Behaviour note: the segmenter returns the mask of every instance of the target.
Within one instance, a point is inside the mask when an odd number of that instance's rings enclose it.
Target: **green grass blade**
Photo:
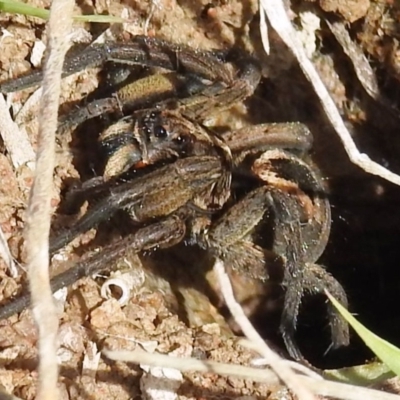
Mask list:
[[[327,296],[340,313],[358,334],[364,342],[385,365],[398,376],[400,376],[400,349],[379,337],[367,329],[352,316],[349,311],[344,308],[330,293],[326,292]]]
[[[5,12],[13,14],[20,14],[32,17],[36,17],[42,19],[47,20],[49,16],[49,11],[41,8],[30,6],[22,2],[17,1],[13,0],[0,0],[0,12]],[[129,21],[120,17],[113,16],[109,15],[78,15],[73,17],[75,21],[87,22],[102,23],[124,23]]]
[[[367,386],[379,383],[396,376],[386,365],[380,362],[373,362],[368,364],[349,367],[331,370],[324,370],[323,375],[326,379],[338,381],[345,383],[363,386]]]
[[[20,14],[29,16],[36,17],[47,20],[49,16],[49,11],[41,8],[30,6],[22,2],[15,1],[11,0],[0,0],[0,11],[15,14]]]

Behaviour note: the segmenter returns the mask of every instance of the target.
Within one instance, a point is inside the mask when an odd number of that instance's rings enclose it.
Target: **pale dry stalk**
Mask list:
[[[339,137],[352,163],[358,166],[367,172],[373,175],[379,176],[388,181],[400,186],[400,176],[392,172],[369,158],[368,155],[360,152],[344,123],[342,118],[333,100],[312,63],[308,58],[302,45],[289,19],[282,0],[260,0],[260,7],[261,21],[260,26],[262,39],[265,50],[269,52],[269,45],[266,27],[265,14],[271,25],[282,40],[290,49],[297,60],[301,69],[311,84],[320,101],[326,115]]]
[[[256,346],[259,353],[263,357],[268,361],[269,365],[276,374],[298,398],[300,400],[314,400],[316,399],[310,390],[291,369],[285,361],[268,346],[250,322],[239,303],[235,299],[232,286],[229,277],[226,272],[222,261],[217,259],[214,265],[214,270],[218,278],[222,293],[226,304],[236,323],[238,324],[246,338]]]
[[[278,385],[279,379],[275,373],[270,370],[231,364],[225,364],[213,361],[201,360],[190,358],[182,358],[156,353],[152,353],[142,350],[127,351],[125,350],[103,350],[103,354],[111,360],[129,362],[148,365],[163,368],[171,368],[176,369],[182,372],[194,372],[213,373],[225,376],[235,377],[272,385]],[[399,396],[372,389],[336,382],[313,378],[308,376],[298,375],[298,379],[309,387],[314,393],[332,398],[346,400],[399,400]]]
[[[36,399],[41,400],[56,400],[58,396],[57,384],[58,376],[58,370],[56,352],[56,343],[58,323],[49,280],[49,235],[51,216],[51,200],[53,184],[53,175],[55,155],[55,134],[57,127],[58,110],[62,68],[69,41],[68,37],[72,24],[73,0],[53,0],[50,11],[48,27],[47,58],[44,65],[43,92],[40,104],[39,115],[39,133],[35,175],[27,211],[26,226],[24,233],[27,253],[28,273],[31,295],[31,301],[34,318],[38,328],[39,366],[39,381]]]

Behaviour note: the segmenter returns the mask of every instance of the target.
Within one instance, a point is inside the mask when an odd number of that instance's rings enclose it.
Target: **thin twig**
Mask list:
[[[222,261],[217,259],[214,265],[214,270],[218,278],[221,291],[227,306],[235,321],[239,326],[246,337],[255,344],[260,354],[268,361],[270,366],[278,376],[288,387],[294,393],[298,396],[299,400],[315,400],[315,397],[309,389],[289,367],[281,357],[270,349],[266,343],[261,337],[250,322],[239,303],[235,299],[232,286],[229,277],[226,272]]]
[[[365,154],[360,152],[357,148],[350,134],[345,125],[335,104],[312,63],[308,58],[298,37],[288,17],[285,9],[282,0],[260,0],[260,6],[261,12],[265,12],[271,25],[283,41],[292,51],[305,75],[313,87],[321,102],[323,108],[328,118],[339,137],[351,161],[367,172],[373,175],[379,176],[397,185],[400,185],[400,176],[390,171],[381,165],[372,160]],[[261,31],[261,36],[265,35],[265,32]]]
[[[223,376],[238,377],[244,379],[249,379],[253,381],[274,385],[279,384],[279,379],[273,371],[232,364],[226,364],[213,361],[200,360],[193,358],[187,358],[175,357],[158,353],[152,353],[142,350],[136,350],[132,351],[120,350],[115,351],[109,350],[103,350],[103,354],[108,358],[112,360],[136,363],[167,368],[174,368],[184,372],[194,371],[208,373],[215,373]]]
[[[48,27],[47,58],[44,66],[43,93],[41,100],[39,112],[39,125],[38,148],[36,160],[36,170],[28,208],[25,238],[28,266],[28,273],[32,302],[33,315],[38,328],[39,338],[39,384],[36,398],[40,400],[56,400],[58,396],[57,382],[58,378],[58,372],[56,352],[56,343],[58,324],[49,278],[49,264],[48,243],[50,224],[52,184],[55,154],[55,132],[56,132],[62,68],[65,55],[69,42],[68,37],[72,24],[72,12],[75,1],[69,0],[53,0],[51,7]]]
[[[279,379],[275,373],[269,370],[249,367],[231,364],[225,364],[212,361],[207,361],[190,358],[182,358],[156,353],[149,353],[142,350],[128,351],[122,350],[118,351],[104,350],[103,354],[111,360],[130,362],[165,368],[172,368],[177,369],[182,372],[195,372],[213,373],[221,375],[240,378],[271,385],[278,385]],[[399,400],[399,396],[370,389],[337,382],[329,381],[302,376],[298,376],[298,380],[317,394],[345,400]]]

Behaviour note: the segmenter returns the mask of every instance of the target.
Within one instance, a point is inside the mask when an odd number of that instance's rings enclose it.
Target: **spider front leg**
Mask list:
[[[137,35],[128,42],[124,43],[118,42],[113,42],[91,45],[83,52],[65,60],[63,68],[63,77],[90,68],[101,66],[108,62],[129,65],[138,65],[150,67],[158,67],[182,73],[192,73],[213,81],[219,80],[225,82],[232,81],[232,74],[230,70],[220,66],[224,63],[228,52],[218,51],[208,51],[194,50],[188,47],[177,45],[163,40]],[[0,93],[6,93],[19,91],[41,83],[43,75],[41,69],[20,77],[0,84]]]
[[[311,294],[320,294],[325,295],[325,290],[329,291],[332,296],[337,300],[346,308],[348,307],[348,301],[346,293],[342,286],[331,274],[326,271],[324,267],[318,264],[307,263],[303,279],[304,279],[304,286],[306,291]],[[349,329],[348,325],[338,313],[336,309],[330,301],[328,300],[327,304],[328,314],[330,325],[332,341],[332,347],[337,348],[343,346],[347,346],[349,343]]]
[[[223,51],[219,50],[207,51],[196,50],[162,40],[143,36],[135,36],[131,41],[124,43],[108,43],[92,45],[81,54],[66,60],[63,69],[64,77],[91,67],[101,66],[107,62],[128,65],[138,65],[150,67],[158,67],[181,74],[208,80],[212,83],[219,82],[211,91],[226,86],[236,88],[241,88],[242,98],[252,94],[260,79],[261,75],[259,64],[256,60],[235,50]],[[42,71],[35,71],[29,74],[0,84],[0,92],[7,93],[22,90],[40,83],[42,79]],[[129,100],[130,94],[135,91],[130,89],[120,91],[121,100]],[[240,69],[235,71],[230,63],[235,63]],[[161,86],[166,85],[163,81]]]
[[[111,270],[118,260],[128,252],[138,253],[144,251],[153,249],[170,247],[180,242],[184,236],[186,231],[186,227],[178,212],[176,215],[171,215],[165,219],[140,229],[136,232],[112,244],[105,247],[98,253],[90,256],[64,272],[52,278],[50,283],[53,292],[70,285],[82,278]],[[28,292],[0,308],[0,320],[8,318],[15,314],[24,310],[30,304],[30,296]]]
[[[307,164],[292,154],[281,151],[272,150],[264,153],[253,163],[253,172],[271,187],[271,195],[274,201],[273,207],[276,221],[276,225],[273,250],[285,259],[284,284],[286,291],[281,322],[281,332],[287,348],[291,356],[296,359],[303,358],[295,342],[294,337],[300,303],[305,291],[312,294],[321,293],[326,289],[332,292],[347,307],[347,297],[341,284],[321,267],[315,264],[325,248],[329,238],[330,226],[331,221],[330,208],[321,179],[315,171]],[[347,323],[330,304],[328,312],[331,328],[332,344],[336,347],[349,344],[349,329]]]
[[[275,200],[280,202],[279,209],[285,208],[290,211],[291,216],[286,218],[280,215],[278,224],[280,228],[276,230],[276,237],[281,237],[277,252],[284,258],[285,266],[283,284],[286,289],[280,329],[283,339],[291,357],[300,361],[303,357],[294,338],[301,301],[305,293],[325,295],[325,290],[329,291],[344,307],[348,306],[347,296],[341,284],[321,266],[312,262],[314,258],[312,254],[319,253],[323,246],[324,239],[320,241],[307,235],[304,224],[294,220],[293,216],[300,213],[295,211],[300,206],[287,198],[283,199],[281,195],[273,196]],[[327,307],[331,333],[332,347],[336,348],[349,345],[349,328],[347,323],[329,301]],[[285,250],[281,249],[285,241]]]
[[[208,228],[197,234],[196,241],[201,246],[209,250],[217,257],[223,260],[226,265],[254,279],[268,280],[270,274],[268,270],[268,264],[276,264],[280,257],[275,254],[264,249],[254,243],[252,236],[256,227],[260,224],[269,208],[273,205],[273,200],[267,187],[263,186],[252,191],[243,198],[233,205],[216,221]]]
[[[268,123],[247,127],[234,131],[230,131],[222,135],[234,156],[236,165],[240,163],[247,155],[252,153],[259,154],[270,149],[283,149],[296,151],[301,154],[304,154],[310,150],[312,146],[313,140],[312,134],[305,124],[295,122],[290,123]]]

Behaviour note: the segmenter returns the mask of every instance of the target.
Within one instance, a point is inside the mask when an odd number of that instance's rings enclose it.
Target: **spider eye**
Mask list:
[[[163,126],[159,125],[158,125],[154,127],[154,135],[158,138],[166,138],[168,136],[168,132]]]

